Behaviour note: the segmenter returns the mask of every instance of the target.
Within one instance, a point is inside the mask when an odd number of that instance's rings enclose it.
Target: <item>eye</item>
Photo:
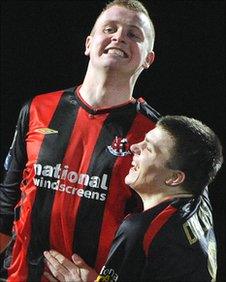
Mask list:
[[[116,30],[116,27],[110,26],[106,26],[103,31],[105,32],[103,33],[111,34],[115,32],[116,32],[117,28]]]
[[[129,31],[128,33],[128,37],[129,37],[134,40],[141,41],[142,40],[141,36],[138,32],[134,31]]]
[[[153,148],[152,147],[149,143],[150,142],[145,142],[145,150],[147,150],[149,152],[153,152]]]

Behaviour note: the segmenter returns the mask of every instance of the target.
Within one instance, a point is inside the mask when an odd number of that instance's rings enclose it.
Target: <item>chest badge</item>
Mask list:
[[[124,138],[116,136],[113,141],[111,145],[107,146],[108,149],[111,154],[115,156],[125,156],[131,154],[131,153],[129,149],[129,144],[127,140],[127,138]]]

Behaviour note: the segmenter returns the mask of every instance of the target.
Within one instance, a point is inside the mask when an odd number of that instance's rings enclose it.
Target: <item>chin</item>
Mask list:
[[[125,178],[125,183],[126,185],[130,185],[130,181],[129,176],[128,174]]]
[[[129,186],[133,189],[135,190],[135,188],[134,188],[136,185],[136,180],[137,180],[139,175],[137,174],[131,174],[129,173],[125,178],[125,184]]]

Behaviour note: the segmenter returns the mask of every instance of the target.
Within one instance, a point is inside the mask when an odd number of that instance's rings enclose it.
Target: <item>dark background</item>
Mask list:
[[[143,72],[135,88],[135,97],[141,96],[162,114],[181,114],[200,119],[216,131],[223,143],[225,136],[226,107],[225,102],[226,89],[225,84],[225,1],[174,1],[153,0],[144,2],[149,10],[156,29],[156,41],[154,49],[157,58],[148,71]],[[1,122],[0,126],[1,156],[1,168],[11,142],[19,110],[26,100],[38,94],[70,87],[82,82],[85,72],[88,60],[84,55],[84,48],[85,38],[88,34],[99,12],[104,6],[105,1],[1,1]],[[213,185],[210,194],[214,211],[215,226],[218,245],[218,281],[224,281],[225,265],[224,257],[225,249],[225,213],[226,207],[225,164]]]

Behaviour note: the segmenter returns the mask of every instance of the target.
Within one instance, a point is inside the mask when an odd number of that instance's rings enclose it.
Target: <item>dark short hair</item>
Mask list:
[[[184,116],[166,116],[161,118],[157,123],[157,126],[159,126],[165,130],[174,138],[175,144],[173,147],[172,155],[167,163],[168,168],[184,171],[185,175],[185,179],[183,186],[186,190],[195,194],[200,194],[205,187],[212,182],[221,166],[223,162],[222,146],[218,137],[211,129],[200,121],[193,118],[189,118]]]

